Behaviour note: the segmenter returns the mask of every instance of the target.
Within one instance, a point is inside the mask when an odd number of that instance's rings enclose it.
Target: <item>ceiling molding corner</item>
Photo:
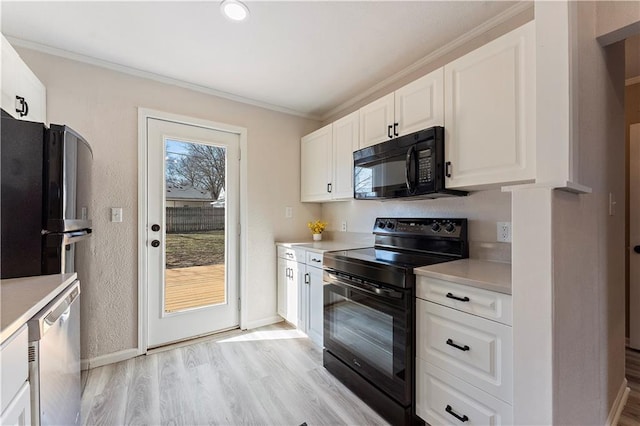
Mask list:
[[[302,112],[229,93],[177,79],[130,67],[88,56],[14,37],[3,34],[12,46],[16,46],[55,56],[87,64],[137,77],[183,88],[229,100],[269,110],[312,120],[321,121],[321,117],[316,115]]]
[[[506,22],[520,14],[534,7],[534,1],[521,1],[516,4],[445,45],[439,48],[400,71],[396,73],[376,84],[367,90],[323,114],[320,118],[324,121],[357,104],[376,92],[398,81],[417,70],[435,61],[441,57],[468,43],[475,38]]]

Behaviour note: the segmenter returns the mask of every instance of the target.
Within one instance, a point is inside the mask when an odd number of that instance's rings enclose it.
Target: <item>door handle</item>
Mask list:
[[[391,135],[392,127],[394,126],[390,125],[388,127],[388,137],[389,139],[393,138],[392,133]]]
[[[448,160],[445,164],[445,176],[449,178],[451,178],[451,162],[449,161]]]
[[[151,246],[155,248],[159,247],[160,245],[160,241],[158,240],[154,240],[151,242]]]
[[[160,230],[160,226],[157,224],[153,224],[151,228],[153,230],[151,231],[158,232]]]
[[[20,109],[16,108],[16,112],[19,113],[20,117],[24,117],[24,116],[28,115],[29,110],[28,105],[24,97],[16,96],[16,106],[20,105]]]
[[[397,129],[398,123],[394,123],[393,128],[393,132],[395,137],[399,136],[398,132],[397,134]]]
[[[635,251],[633,252],[640,254],[640,245],[635,245],[637,246],[634,246],[633,250]]]

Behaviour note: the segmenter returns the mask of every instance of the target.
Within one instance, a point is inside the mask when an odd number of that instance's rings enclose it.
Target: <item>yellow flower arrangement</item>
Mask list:
[[[319,220],[314,221],[316,222],[308,222],[307,225],[310,230],[311,230],[312,234],[321,234],[324,229],[326,228],[327,224],[326,222],[323,222]]]

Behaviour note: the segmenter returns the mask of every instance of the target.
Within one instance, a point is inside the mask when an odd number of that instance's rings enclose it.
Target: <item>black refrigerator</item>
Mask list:
[[[1,189],[0,218],[1,222],[0,273],[1,279],[71,272],[75,271],[74,259],[75,245],[91,236],[92,228],[90,217],[92,149],[85,139],[67,126],[53,124],[48,127],[42,123],[19,120],[2,111],[0,157]]]

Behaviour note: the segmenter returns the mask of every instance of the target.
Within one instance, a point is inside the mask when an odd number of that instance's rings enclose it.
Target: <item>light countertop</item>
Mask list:
[[[291,242],[276,242],[277,245],[289,248],[299,248],[316,252],[321,254],[328,251],[348,250],[368,247],[372,246],[372,244],[343,241],[338,241],[330,240],[328,241]]]
[[[57,296],[62,291],[77,279],[77,273],[61,274],[0,280],[0,343],[9,337]]]
[[[498,262],[474,259],[462,259],[454,261],[421,267],[413,270],[419,276],[425,276],[450,281],[455,283],[484,289],[497,292],[512,295],[511,264]]]

